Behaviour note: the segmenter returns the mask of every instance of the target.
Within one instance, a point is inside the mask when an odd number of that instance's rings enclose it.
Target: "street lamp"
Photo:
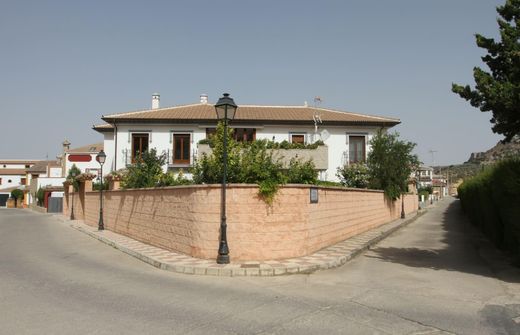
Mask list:
[[[71,211],[70,220],[75,220],[74,211],[74,204],[75,186],[75,179],[77,175],[77,172],[73,169],[71,169],[72,185],[72,191],[73,189],[72,196],[72,202]]]
[[[100,210],[99,217],[98,230],[102,231],[103,229],[104,231],[103,214],[103,163],[104,165],[106,159],[106,155],[102,149],[98,154],[97,153],[96,159],[99,163],[101,168],[100,171]]]
[[[227,241],[226,205],[226,185],[227,163],[227,124],[234,119],[236,113],[237,107],[232,98],[230,98],[228,93],[224,93],[215,106],[217,117],[217,119],[224,122],[223,151],[223,171],[221,193],[221,214],[220,233],[219,246],[217,260],[217,264],[230,264],[229,251]]]

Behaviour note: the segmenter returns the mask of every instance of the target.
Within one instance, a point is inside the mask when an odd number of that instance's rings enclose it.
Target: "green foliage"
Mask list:
[[[433,187],[431,186],[424,186],[426,187],[422,187],[418,189],[418,191],[419,193],[424,192],[428,194],[433,194]]]
[[[157,155],[156,149],[152,149],[143,153],[141,159],[134,164],[128,167],[128,170],[123,179],[121,184],[124,189],[133,188],[141,188],[154,187],[158,184],[162,174],[163,174],[162,167],[165,163],[167,158],[165,154]]]
[[[292,143],[286,140],[279,142],[271,141],[266,139],[257,140],[252,142],[236,142],[238,146],[242,147],[246,147],[256,142],[263,142],[267,149],[316,149],[320,146],[325,145],[323,141],[319,140],[313,143],[308,144]],[[203,139],[198,142],[198,144],[207,144],[213,148],[215,142],[219,141],[220,139],[213,136],[211,138]],[[218,128],[217,131],[218,134]]]
[[[14,189],[16,190],[11,191],[11,198],[18,200],[22,200],[24,197],[24,193],[23,191],[19,189]]]
[[[520,159],[516,158],[500,162],[493,166],[486,168],[474,177],[466,180],[459,186],[458,193],[464,211],[472,223],[478,227],[485,235],[499,247],[520,255],[520,205],[520,163]]]
[[[369,184],[369,172],[366,164],[362,163],[356,164],[351,164],[340,167],[337,170],[336,176],[339,178],[342,186],[357,188],[367,188]]]
[[[74,163],[69,170],[67,175],[66,180],[71,182],[75,191],[77,191],[79,188],[79,182],[74,178],[81,174],[81,171]]]
[[[37,205],[39,206],[43,206],[44,202],[44,199],[45,193],[44,189],[40,187],[35,195],[35,196],[37,200]]]
[[[322,181],[318,180],[316,183],[316,185],[320,186],[331,187],[343,187],[343,184],[339,182],[327,181]]]
[[[371,145],[372,149],[368,156],[367,165],[369,172],[369,187],[384,190],[387,197],[395,201],[399,196],[407,191],[408,180],[412,172],[415,171],[419,163],[418,156],[411,153],[416,145],[416,143],[400,141],[398,133],[387,134],[380,130],[371,141]]]
[[[281,148],[282,144],[275,144],[271,141],[261,140],[251,142],[239,143],[233,140],[231,131],[229,131],[227,139],[228,143],[228,166],[227,183],[254,183],[259,185],[259,194],[269,205],[273,201],[279,186],[288,182],[297,183],[314,184],[317,180],[317,174],[313,161],[302,162],[295,159],[291,160],[287,169],[285,169],[280,159],[276,159],[270,149]],[[223,170],[223,142],[224,130],[222,124],[218,124],[216,134],[210,139],[213,150],[211,155],[203,155],[196,162],[191,171],[193,175],[193,181],[198,184],[202,183],[209,184],[221,183]]]
[[[289,166],[286,172],[287,180],[288,183],[311,184],[316,184],[317,182],[318,173],[312,160],[303,161],[293,158],[290,161]]]
[[[185,177],[183,172],[181,169],[177,175],[176,175],[172,172],[168,172],[161,175],[158,182],[157,186],[161,187],[170,186],[189,185],[193,183],[193,182]]]
[[[97,182],[93,183],[92,187],[94,191],[98,191],[101,190],[101,184],[100,182]],[[102,187],[103,185],[103,191],[108,190],[109,186],[108,182],[104,181]]]
[[[496,41],[492,38],[487,38],[479,34],[476,35],[476,45],[488,51],[482,59],[491,72],[487,72],[478,67],[474,67],[473,74],[476,84],[475,89],[471,89],[469,85],[463,86],[452,83],[452,91],[468,101],[474,107],[478,108],[483,112],[491,111],[493,115],[491,123],[495,124],[492,128],[493,132],[505,135],[505,141],[510,141],[515,135],[520,133],[520,113],[518,109],[520,101],[520,0],[507,0],[503,6],[497,7],[497,11],[500,16],[498,20],[500,35],[500,41]]]
[[[191,171],[193,175],[193,179],[196,184],[214,184],[222,182],[223,170],[223,150],[224,128],[224,124],[219,121],[215,135],[211,136],[212,146],[212,155],[204,155],[196,161]],[[240,148],[239,144],[232,138],[233,130],[227,127],[227,182],[231,183],[238,182],[239,174]]]

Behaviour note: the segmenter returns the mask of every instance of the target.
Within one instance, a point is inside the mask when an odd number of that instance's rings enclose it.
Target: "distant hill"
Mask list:
[[[495,162],[509,157],[520,156],[520,136],[517,135],[512,139],[510,143],[502,144],[504,143],[498,142],[494,147],[489,150],[485,152],[476,152],[471,154],[470,157],[466,163],[483,164],[491,164]]]
[[[486,166],[506,158],[513,157],[520,157],[520,136],[516,135],[511,142],[504,144],[499,142],[492,148],[484,152],[473,152],[465,163],[456,165],[434,167],[434,173],[438,174],[439,172],[445,175],[449,172],[449,179],[454,182],[463,179],[473,176],[476,174]]]

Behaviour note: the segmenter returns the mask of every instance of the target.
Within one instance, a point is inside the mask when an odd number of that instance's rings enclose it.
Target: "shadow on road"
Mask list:
[[[463,213],[458,199],[447,206],[440,221],[430,220],[421,222],[411,228],[416,239],[413,243],[414,247],[376,247],[366,254],[366,257],[379,259],[383,261],[397,263],[412,267],[428,268],[438,270],[456,271],[490,277],[497,277],[504,281],[512,283],[520,283],[520,269],[513,267],[510,260],[481,235],[469,222]]]

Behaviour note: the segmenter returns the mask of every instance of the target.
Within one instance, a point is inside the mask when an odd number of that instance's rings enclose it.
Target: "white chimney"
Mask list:
[[[200,97],[200,103],[203,104],[208,104],[208,95],[206,94],[201,94]]]
[[[157,93],[153,93],[152,96],[152,109],[158,109],[160,105],[160,95]]]

